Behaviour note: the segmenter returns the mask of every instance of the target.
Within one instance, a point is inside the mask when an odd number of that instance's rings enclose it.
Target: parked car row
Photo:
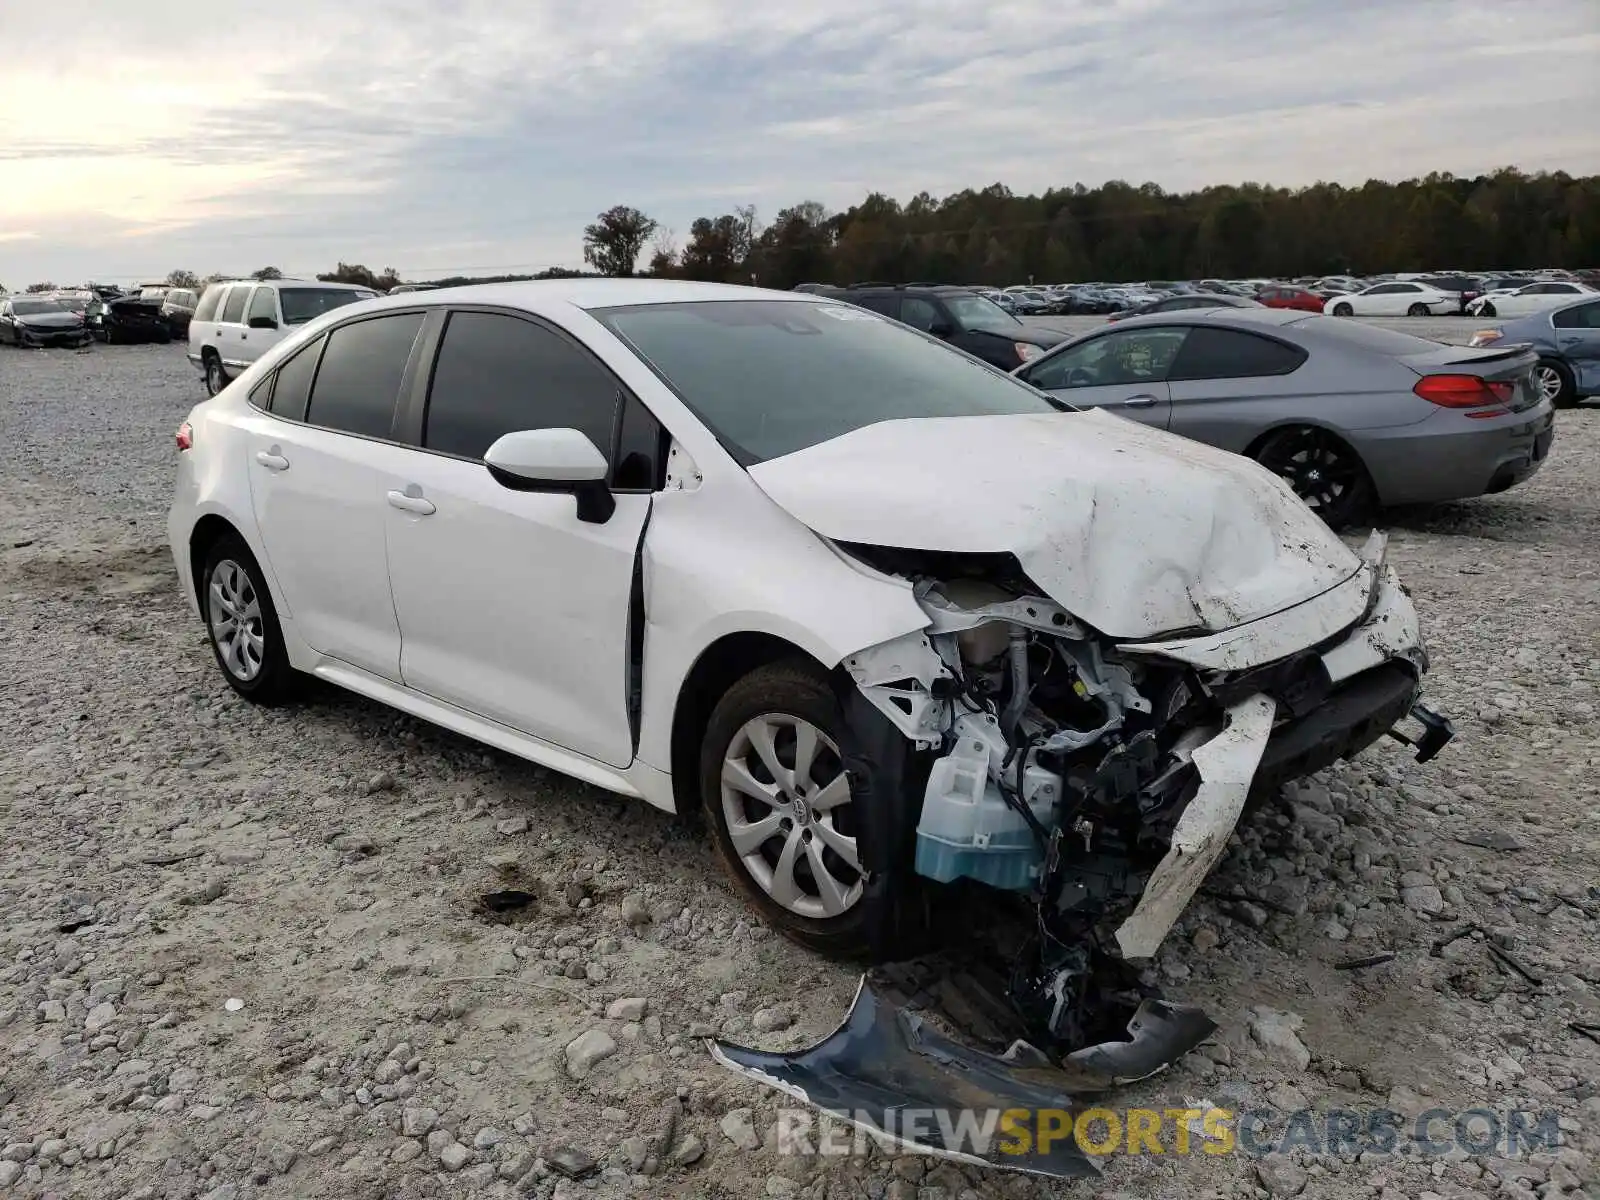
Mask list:
[[[1342,275],[1277,280],[1264,278],[1245,279],[1155,280],[1138,283],[1074,283],[1014,285],[1004,288],[981,287],[972,289],[1015,315],[1097,314],[1118,315],[1142,309],[1157,301],[1189,296],[1218,296],[1259,301],[1263,305],[1312,312],[1332,311],[1327,304],[1360,295],[1368,299],[1350,304],[1350,315],[1496,315],[1498,299],[1474,306],[1481,299],[1532,288],[1528,295],[1572,295],[1600,282],[1600,272],[1575,273],[1560,271],[1490,275],[1449,272],[1383,274],[1364,278]],[[1404,303],[1383,298],[1404,295]]]
[[[153,283],[128,292],[108,284],[0,297],[0,341],[22,346],[85,345],[94,340],[110,344],[167,343],[185,336],[197,299],[194,290]]]

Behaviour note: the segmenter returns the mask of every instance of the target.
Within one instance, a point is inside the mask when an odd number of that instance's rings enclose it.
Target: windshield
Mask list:
[[[62,303],[52,299],[18,299],[12,301],[13,309],[17,315],[41,314],[68,311]]]
[[[1021,322],[990,299],[975,294],[950,294],[943,297],[945,304],[961,326],[968,329],[986,329],[1009,333],[1023,327]]]
[[[285,325],[301,324],[336,308],[362,300],[375,298],[376,293],[370,290],[352,289],[308,288],[280,288],[279,293]]]
[[[592,311],[592,315],[632,347],[745,466],[777,458],[878,422],[904,418],[1060,412],[1065,409],[1023,383],[901,325],[852,306],[787,301],[741,300],[643,305]]]

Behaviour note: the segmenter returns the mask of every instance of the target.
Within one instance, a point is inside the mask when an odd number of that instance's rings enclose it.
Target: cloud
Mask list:
[[[323,0],[309,17],[286,22],[276,10],[230,9],[226,21],[199,3],[151,0],[135,6],[80,0],[70,38],[49,22],[10,22],[0,46],[0,72],[13,96],[49,96],[31,119],[0,124],[0,281],[150,276],[171,270],[321,269],[342,258],[415,273],[578,263],[582,225],[610,203],[635,203],[681,233],[695,217],[751,202],[765,214],[807,197],[840,207],[875,189],[903,197],[1002,181],[1019,191],[1120,178],[1178,189],[1246,179],[1285,185],[1486,170],[1510,162],[1527,169],[1600,170],[1600,146],[1572,116],[1600,105],[1591,65],[1600,49],[1600,22],[1592,0],[1411,0],[1206,0],[877,0],[812,0],[800,5],[747,5],[728,0],[496,3],[485,0]]]

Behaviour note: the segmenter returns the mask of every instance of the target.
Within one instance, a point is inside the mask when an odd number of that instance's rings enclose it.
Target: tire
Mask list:
[[[215,396],[225,387],[229,381],[226,371],[218,355],[213,352],[203,356],[205,370],[204,381],[205,388],[208,396]]]
[[[1362,520],[1375,506],[1376,492],[1367,470],[1354,450],[1335,434],[1316,426],[1299,426],[1275,431],[1257,446],[1252,456],[1262,465],[1285,480],[1295,492],[1331,529],[1338,530]]]
[[[1339,317],[1349,317],[1353,315],[1353,309],[1351,305],[1347,303],[1339,303],[1334,306],[1332,310],[1332,315]]]
[[[728,875],[771,925],[802,946],[835,959],[886,959],[911,955],[926,925],[925,893],[912,869],[915,816],[906,799],[913,791],[902,768],[910,757],[910,743],[861,697],[862,719],[848,722],[825,673],[809,660],[794,658],[756,668],[733,685],[715,706],[701,745],[700,799]],[[804,743],[815,747],[796,808],[795,795],[781,780],[792,777]]]
[[[292,697],[298,677],[290,664],[274,604],[260,569],[248,547],[237,535],[227,534],[212,544],[204,559],[199,589],[203,618],[219,669],[234,691],[251,702],[272,707]]]
[[[1539,358],[1534,373],[1534,379],[1542,397],[1549,400],[1555,408],[1575,408],[1578,401],[1575,378],[1566,364],[1557,359]]]
[[[1431,312],[1427,305],[1419,303],[1415,303],[1408,308],[1407,315],[1411,317],[1425,317],[1431,315]]]
[[[1479,309],[1477,315],[1481,317],[1492,318],[1497,316],[1496,307],[1491,303],[1485,303]]]

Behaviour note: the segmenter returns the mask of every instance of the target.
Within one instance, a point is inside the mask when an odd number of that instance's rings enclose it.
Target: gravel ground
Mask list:
[[[1551,460],[1529,484],[1494,498],[1391,514],[1392,554],[1417,599],[1434,657],[1433,700],[1456,716],[1460,737],[1438,761],[1420,766],[1387,741],[1254,815],[1158,962],[1169,995],[1203,1003],[1222,1025],[1216,1041],[1114,1104],[1271,1110],[1525,1108],[1557,1115],[1563,1145],[1517,1160],[1459,1149],[1439,1158],[1299,1149],[1269,1158],[1191,1154],[1113,1156],[1101,1181],[1063,1185],[873,1152],[851,1159],[780,1156],[775,1143],[776,1097],[716,1068],[698,1040],[712,1030],[787,1049],[827,1034],[850,1002],[855,976],[767,933],[730,891],[702,839],[674,820],[331,690],[289,709],[262,712],[234,699],[176,591],[163,533],[175,428],[202,391],[178,346],[0,354],[0,1046],[0,1195],[39,1197],[787,1196],[908,1200],[1033,1196],[1352,1197],[1555,1196],[1594,1186],[1600,1151],[1600,1048],[1571,1025],[1600,1022],[1600,750],[1600,410],[1563,411]],[[484,915],[477,898],[514,887],[537,898],[508,924]],[[579,1184],[551,1172],[563,1146],[593,1156],[603,1171]],[[1384,951],[1394,959],[1357,970],[1334,964]],[[1471,322],[1432,322],[1461,341]]]

